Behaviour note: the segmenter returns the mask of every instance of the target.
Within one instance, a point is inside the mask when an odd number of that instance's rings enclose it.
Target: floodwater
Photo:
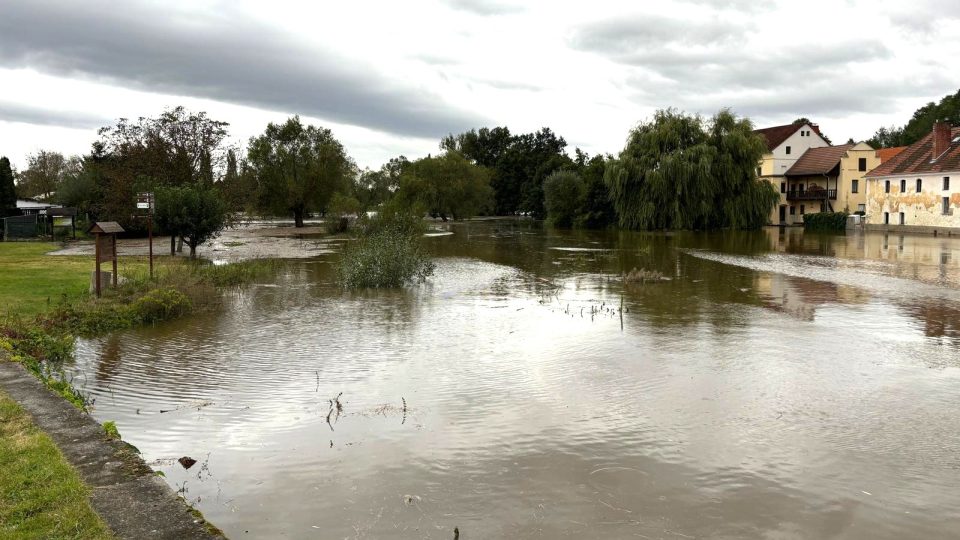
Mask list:
[[[799,230],[715,234],[546,231],[527,221],[491,221],[447,225],[425,241],[438,257],[436,274],[427,284],[401,291],[342,293],[332,279],[337,253],[296,261],[274,279],[225,294],[223,311],[78,343],[74,382],[95,398],[95,418],[116,421],[119,430],[169,482],[232,538],[452,538],[455,526],[463,538],[651,538],[878,539],[960,538],[960,239],[882,235],[815,236]],[[625,286],[618,276],[634,267],[661,272],[669,280]],[[199,461],[187,471],[174,460],[183,455]]]

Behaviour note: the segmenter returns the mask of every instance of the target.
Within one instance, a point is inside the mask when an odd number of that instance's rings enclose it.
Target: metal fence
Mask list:
[[[38,223],[36,215],[27,215],[23,216],[15,216],[3,218],[3,238],[5,241],[10,240],[30,239],[38,237]]]

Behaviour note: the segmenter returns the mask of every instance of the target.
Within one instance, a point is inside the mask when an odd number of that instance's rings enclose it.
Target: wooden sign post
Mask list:
[[[118,283],[117,268],[116,243],[116,234],[124,232],[124,230],[117,222],[95,222],[87,232],[95,234],[95,257],[96,261],[95,278],[95,289],[97,298],[101,298],[101,263],[104,262],[112,261],[112,284],[115,289]]]

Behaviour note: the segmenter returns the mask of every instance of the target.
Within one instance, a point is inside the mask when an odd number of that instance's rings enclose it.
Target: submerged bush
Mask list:
[[[423,249],[421,242],[423,226],[421,219],[413,217],[405,213],[396,213],[390,212],[365,222],[359,236],[344,249],[338,270],[338,275],[341,285],[347,288],[385,288],[400,287],[408,283],[420,283],[433,273],[435,265]]]
[[[172,289],[154,289],[135,301],[130,307],[133,317],[146,324],[154,323],[179,317],[191,311],[192,304],[188,297],[179,291]]]
[[[844,212],[821,212],[819,213],[812,213],[804,215],[803,220],[803,225],[806,230],[819,231],[845,231],[848,213]]]

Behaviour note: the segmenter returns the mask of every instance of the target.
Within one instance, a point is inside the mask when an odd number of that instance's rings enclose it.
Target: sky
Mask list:
[[[440,136],[480,127],[507,126],[516,134],[547,127],[590,154],[619,152],[631,128],[667,106],[708,116],[725,106],[751,119],[759,127],[788,123],[801,116],[811,118],[835,142],[867,139],[881,126],[904,124],[916,108],[960,89],[960,2],[953,0],[804,0],[567,1],[445,0],[323,2],[319,1],[167,0],[162,2],[89,0],[0,0],[0,152],[23,169],[27,155],[41,149],[73,154],[87,153],[100,127],[114,124],[118,118],[150,117],[179,104],[230,123],[230,142],[241,146],[271,123],[298,114],[307,122],[330,128],[361,167],[375,168],[401,154],[414,158],[437,152]]]

